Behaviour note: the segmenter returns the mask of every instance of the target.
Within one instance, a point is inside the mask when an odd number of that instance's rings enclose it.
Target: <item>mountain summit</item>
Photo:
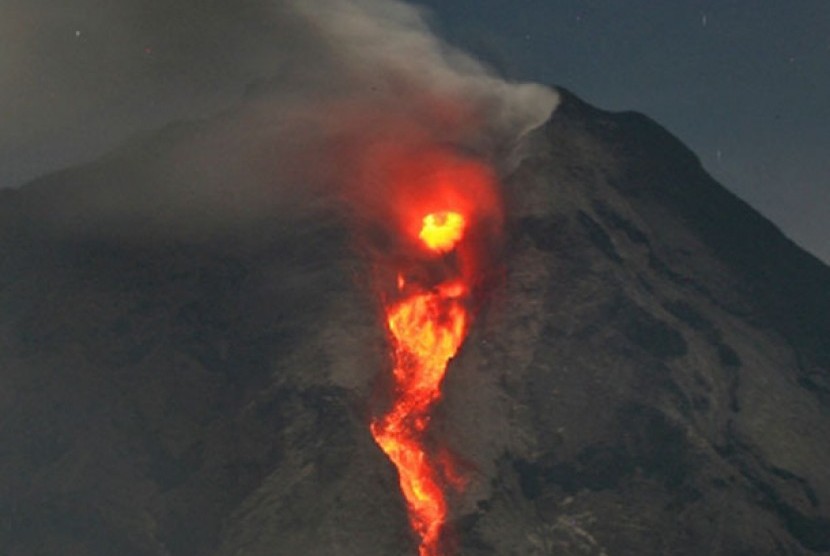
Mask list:
[[[364,281],[370,270],[348,239],[347,222],[322,202],[304,197],[270,198],[265,188],[272,163],[266,150],[252,151],[246,160],[205,160],[189,145],[210,139],[211,122],[176,125],[138,138],[93,164],[49,176],[17,191],[0,191],[0,443],[2,447],[0,552],[11,555],[168,556],[382,556],[417,553],[394,468],[372,440],[368,423],[390,360],[377,300]],[[661,126],[641,114],[603,112],[561,89],[562,102],[548,122],[528,134],[501,179],[507,207],[503,277],[493,282],[462,349],[450,362],[431,432],[462,464],[467,487],[452,500],[446,542],[458,555],[607,555],[822,554],[830,548],[830,270],[712,179],[693,154]]]

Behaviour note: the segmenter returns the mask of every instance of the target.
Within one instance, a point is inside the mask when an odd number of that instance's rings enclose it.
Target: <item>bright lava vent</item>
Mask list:
[[[462,237],[465,230],[466,222],[463,216],[456,212],[448,211],[428,214],[423,219],[423,226],[418,236],[428,248],[438,252],[450,252]]]

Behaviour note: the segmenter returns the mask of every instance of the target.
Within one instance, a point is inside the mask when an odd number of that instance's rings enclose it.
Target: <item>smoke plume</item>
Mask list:
[[[258,26],[257,46],[240,45],[245,33],[233,28],[221,39],[234,54],[224,56],[222,62],[233,65],[245,57],[247,72],[227,67],[230,76],[260,75],[237,103],[217,118],[173,126],[136,139],[101,162],[130,170],[115,184],[105,170],[83,177],[84,191],[56,202],[55,213],[65,222],[125,227],[133,222],[145,232],[201,231],[251,218],[279,214],[296,215],[346,201],[353,211],[384,195],[389,162],[440,147],[478,158],[503,160],[524,133],[546,120],[558,101],[556,93],[540,85],[507,83],[474,59],[442,41],[431,32],[424,10],[398,0],[292,0],[246,8],[247,18],[254,14],[269,22]],[[195,64],[204,66],[200,53],[191,53]],[[204,53],[217,54],[213,43]],[[97,174],[108,176],[96,183]],[[231,21],[245,22],[240,15]]]

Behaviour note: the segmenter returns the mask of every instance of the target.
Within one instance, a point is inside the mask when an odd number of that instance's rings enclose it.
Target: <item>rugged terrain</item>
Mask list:
[[[495,285],[463,349],[450,366],[443,402],[434,420],[436,440],[452,447],[471,482],[455,502],[452,541],[460,555],[706,555],[823,554],[830,547],[830,271],[708,176],[693,153],[658,125],[639,113],[604,113],[562,90],[563,102],[546,124],[526,137],[521,163],[503,176],[509,220],[504,279]],[[9,555],[359,556],[415,554],[393,467],[373,443],[367,427],[379,375],[389,364],[377,303],[342,219],[316,210],[282,211],[270,219],[267,206],[221,226],[177,227],[177,208],[163,203],[165,183],[214,179],[190,167],[173,167],[171,153],[203,133],[209,122],[176,126],[137,139],[98,162],[56,174],[16,191],[0,191],[0,553]],[[131,203],[158,209],[158,219],[101,209],[142,190]],[[243,178],[258,183],[268,173],[264,155]]]

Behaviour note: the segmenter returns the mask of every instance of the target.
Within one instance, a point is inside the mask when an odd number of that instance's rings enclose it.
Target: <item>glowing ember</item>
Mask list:
[[[440,252],[448,252],[452,250],[461,238],[464,232],[466,223],[462,215],[456,212],[441,212],[428,214],[423,220],[423,226],[419,234],[420,238],[428,248]]]
[[[465,302],[470,289],[460,278],[443,282],[426,291],[417,291],[386,307],[387,324],[392,337],[394,352],[395,399],[392,410],[372,423],[371,431],[378,444],[398,469],[401,490],[408,503],[412,527],[421,539],[420,556],[437,556],[441,530],[447,517],[447,505],[441,483],[448,481],[457,483],[458,478],[449,461],[442,461],[440,466],[433,465],[424,445],[424,435],[429,423],[431,408],[440,397],[440,388],[449,360],[456,354],[466,335],[469,317]],[[461,214],[454,212],[438,212],[425,215],[419,236],[426,247],[438,255],[452,251],[463,237],[465,221]],[[402,291],[407,284],[399,275],[398,288]]]

